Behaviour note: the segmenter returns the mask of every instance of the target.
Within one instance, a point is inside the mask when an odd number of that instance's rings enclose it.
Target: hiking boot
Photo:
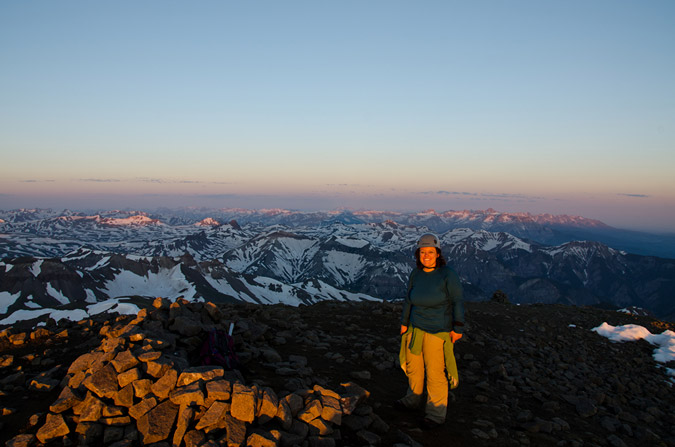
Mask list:
[[[400,400],[396,400],[393,404],[393,407],[397,410],[401,412],[413,412],[416,410],[407,406]]]

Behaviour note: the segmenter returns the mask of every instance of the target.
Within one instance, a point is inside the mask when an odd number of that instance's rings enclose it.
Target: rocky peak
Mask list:
[[[196,223],[195,225],[198,226],[213,227],[217,227],[221,225],[217,220],[212,218],[208,217]]]

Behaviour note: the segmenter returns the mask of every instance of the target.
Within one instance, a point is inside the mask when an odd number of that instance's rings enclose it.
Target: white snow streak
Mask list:
[[[33,263],[31,267],[31,272],[36,278],[41,272],[41,268],[43,261],[44,260],[40,259]]]
[[[139,307],[133,304],[129,303],[123,303],[118,299],[110,299],[105,301],[88,306],[87,305],[87,310],[89,315],[96,315],[101,313],[113,311],[125,315],[135,315],[140,311]]]
[[[348,247],[357,248],[361,248],[367,245],[368,245],[369,242],[365,240],[361,239],[343,238],[336,238],[336,242],[337,242]]]
[[[323,259],[325,268],[333,277],[339,285],[355,281],[364,271],[364,260],[361,255],[329,250],[323,255]]]
[[[14,295],[8,292],[4,291],[0,293],[0,314],[6,313],[8,309],[20,296],[20,292],[18,292]]]
[[[59,291],[54,288],[51,284],[52,283],[47,283],[46,288],[47,294],[54,298],[62,304],[67,304],[71,301]]]

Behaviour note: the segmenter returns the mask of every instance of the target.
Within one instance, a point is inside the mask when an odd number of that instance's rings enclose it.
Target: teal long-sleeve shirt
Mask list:
[[[449,266],[442,266],[430,272],[426,272],[420,269],[414,269],[410,275],[407,295],[403,307],[401,322],[403,326],[413,326],[430,333],[445,332],[453,331],[457,333],[462,333],[464,324],[463,292],[458,275]]]

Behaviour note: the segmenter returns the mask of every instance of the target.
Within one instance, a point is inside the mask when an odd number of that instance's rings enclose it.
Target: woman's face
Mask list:
[[[436,267],[436,262],[439,255],[435,247],[421,247],[419,253],[421,263],[425,269],[432,269]]]

